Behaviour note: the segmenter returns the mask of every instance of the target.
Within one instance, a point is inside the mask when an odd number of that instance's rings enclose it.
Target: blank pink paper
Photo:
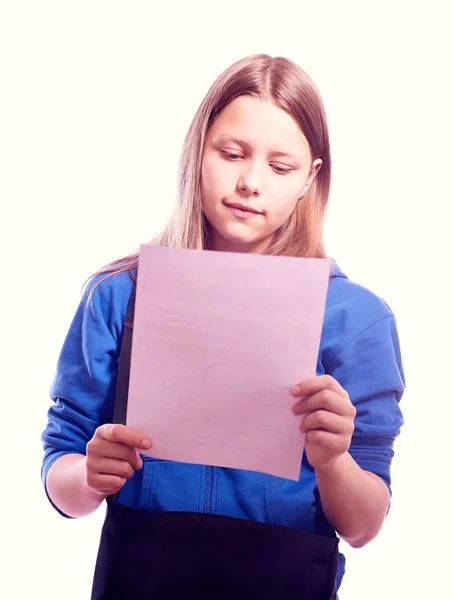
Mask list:
[[[154,445],[147,455],[160,459],[257,471],[294,480],[299,479],[305,437],[299,429],[301,418],[294,415],[291,409],[295,401],[288,392],[293,384],[315,375],[331,264],[330,259],[313,259],[178,249],[143,245],[140,250],[127,417],[127,424],[151,437]]]

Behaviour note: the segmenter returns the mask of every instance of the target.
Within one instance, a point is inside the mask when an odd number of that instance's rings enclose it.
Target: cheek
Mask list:
[[[211,171],[205,159],[202,164],[200,185],[201,187],[201,195],[202,207],[205,208],[209,203],[210,199],[213,194],[212,190],[213,184],[211,175]]]
[[[202,163],[201,178],[202,203],[205,204],[221,200],[223,196],[229,193],[229,180],[231,184],[231,179],[223,166],[219,164],[219,161],[213,161],[207,160]]]
[[[280,189],[275,191],[274,197],[276,200],[273,204],[272,213],[273,221],[280,222],[281,225],[290,217],[298,203],[301,187],[293,185],[287,185],[283,190],[281,186]]]

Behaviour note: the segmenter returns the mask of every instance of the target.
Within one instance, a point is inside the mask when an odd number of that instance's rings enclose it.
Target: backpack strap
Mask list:
[[[136,285],[134,281],[128,305],[122,339],[118,367],[116,386],[116,391],[113,416],[113,423],[126,424],[130,370],[133,329],[136,289]]]

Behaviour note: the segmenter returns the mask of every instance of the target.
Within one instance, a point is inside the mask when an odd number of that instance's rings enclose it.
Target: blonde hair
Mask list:
[[[329,195],[331,168],[329,137],[325,112],[319,92],[311,79],[300,67],[290,60],[282,57],[271,57],[265,54],[257,54],[243,59],[228,67],[214,82],[199,107],[188,129],[181,152],[178,172],[177,203],[169,222],[161,233],[151,240],[149,244],[192,249],[206,249],[209,241],[207,223],[202,210],[200,176],[204,144],[207,131],[217,116],[231,101],[240,96],[249,95],[265,101],[271,101],[291,115],[297,123],[309,144],[313,160],[321,157],[323,164],[304,199],[299,201],[287,223],[276,232],[270,244],[264,249],[263,253],[294,256],[325,258],[322,236],[323,224]],[[96,274],[113,274],[125,271],[131,271],[137,269],[139,252],[137,251],[103,267]]]

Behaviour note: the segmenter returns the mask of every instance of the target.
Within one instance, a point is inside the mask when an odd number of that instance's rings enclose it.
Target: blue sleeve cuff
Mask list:
[[[388,490],[390,497],[392,496],[391,484],[390,471],[390,464],[383,461],[378,461],[365,458],[358,458],[354,452],[350,452],[356,463],[364,470],[372,473],[381,478],[385,484]]]

